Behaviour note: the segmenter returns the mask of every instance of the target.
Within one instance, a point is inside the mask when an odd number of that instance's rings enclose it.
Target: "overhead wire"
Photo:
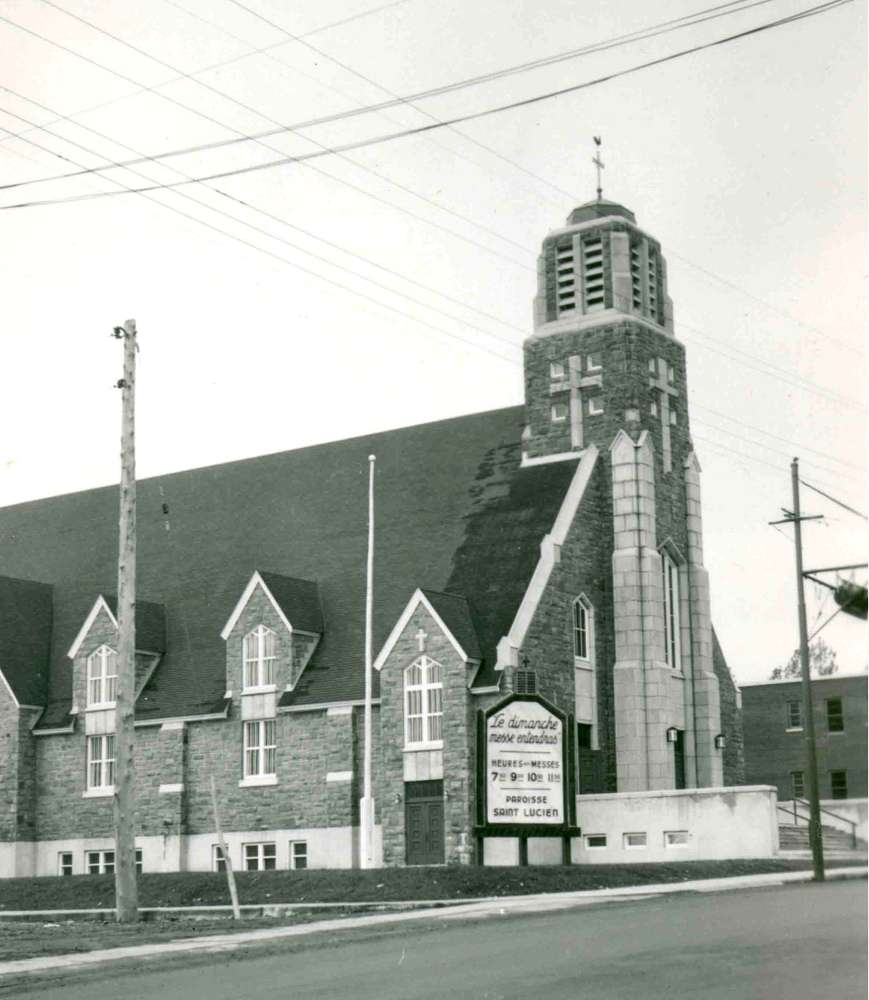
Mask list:
[[[869,521],[869,517],[861,512],[840,501],[802,479],[799,479],[801,483],[811,490],[823,496],[847,511],[865,520]]]

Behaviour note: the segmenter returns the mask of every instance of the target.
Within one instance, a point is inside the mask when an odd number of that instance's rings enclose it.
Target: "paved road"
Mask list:
[[[212,961],[209,965],[158,972],[146,971],[27,994],[46,1000],[93,1000],[94,996],[132,1000],[162,1000],[179,997],[189,1000],[267,1000],[292,997],[367,1000],[435,1000],[452,997],[474,1000],[665,1000],[800,1000],[865,998],[867,994],[866,955],[866,885],[861,881],[710,894],[689,894],[514,917],[489,916],[470,922],[445,918],[432,930],[409,924],[385,938],[244,960]]]

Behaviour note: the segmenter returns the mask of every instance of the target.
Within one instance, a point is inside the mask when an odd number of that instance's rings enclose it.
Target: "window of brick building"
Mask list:
[[[72,852],[63,852],[59,853],[58,870],[59,875],[64,876],[71,876],[73,873],[73,856]]]
[[[212,870],[219,872],[226,872],[226,861],[223,853],[219,845],[212,845]]]
[[[117,667],[117,652],[106,645],[102,645],[88,657],[87,665],[88,677],[87,702],[89,706],[101,704],[114,703],[116,699]]]
[[[143,870],[143,853],[142,849],[138,848],[135,851],[135,865],[137,874],[142,874]]]
[[[90,851],[86,853],[86,869],[89,874],[114,874],[115,868],[115,851]]]
[[[114,788],[115,738],[114,733],[88,737],[87,746],[88,761],[87,772],[87,789],[110,789]]]
[[[276,720],[270,719],[244,722],[244,778],[270,775],[274,775],[276,766]]]
[[[800,701],[796,700],[794,701],[788,701],[786,705],[787,721],[787,730],[801,730],[803,725],[802,714],[802,705]]]
[[[792,793],[794,798],[805,798],[805,790],[804,771],[792,771],[791,775]]]
[[[244,638],[244,689],[270,686],[275,684],[275,671],[277,638],[275,633],[261,624]]]
[[[600,354],[591,354],[587,356],[587,371],[600,371],[602,368],[602,360]]]
[[[842,702],[841,698],[826,699],[827,728],[829,732],[844,732],[844,722]]]
[[[565,367],[563,363],[555,362],[550,362],[550,378],[554,380],[560,380],[565,378]]]
[[[847,773],[844,770],[830,771],[831,795],[831,799],[848,799]]]
[[[566,420],[569,412],[569,409],[567,404],[559,402],[552,405],[551,410],[551,422],[562,422]]]
[[[598,396],[589,398],[588,405],[588,411],[590,415],[598,415],[604,413],[604,402],[603,397]]]
[[[306,841],[294,841],[290,843],[290,868],[296,870],[307,869],[308,865],[308,846]]]
[[[440,664],[423,655],[406,669],[404,675],[405,697],[405,740],[407,746],[431,744],[440,744],[442,740],[443,708],[443,694],[442,669]]]
[[[244,844],[244,853],[245,871],[272,870],[276,868],[276,845],[271,843]]]

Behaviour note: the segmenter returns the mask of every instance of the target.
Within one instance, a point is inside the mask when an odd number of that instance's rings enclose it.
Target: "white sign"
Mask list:
[[[566,780],[563,764],[564,727],[561,720],[535,701],[514,701],[489,717],[486,722],[487,804],[487,822],[492,823],[529,824],[564,824],[566,820],[564,787]]]

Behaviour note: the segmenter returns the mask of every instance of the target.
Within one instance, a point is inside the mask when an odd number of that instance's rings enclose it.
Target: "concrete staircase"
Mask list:
[[[823,844],[825,852],[853,854],[857,856],[867,854],[867,842],[858,839],[856,848],[853,847],[850,834],[827,825],[822,825]],[[779,824],[779,847],[780,853],[811,853],[808,826],[797,826],[790,824]]]

